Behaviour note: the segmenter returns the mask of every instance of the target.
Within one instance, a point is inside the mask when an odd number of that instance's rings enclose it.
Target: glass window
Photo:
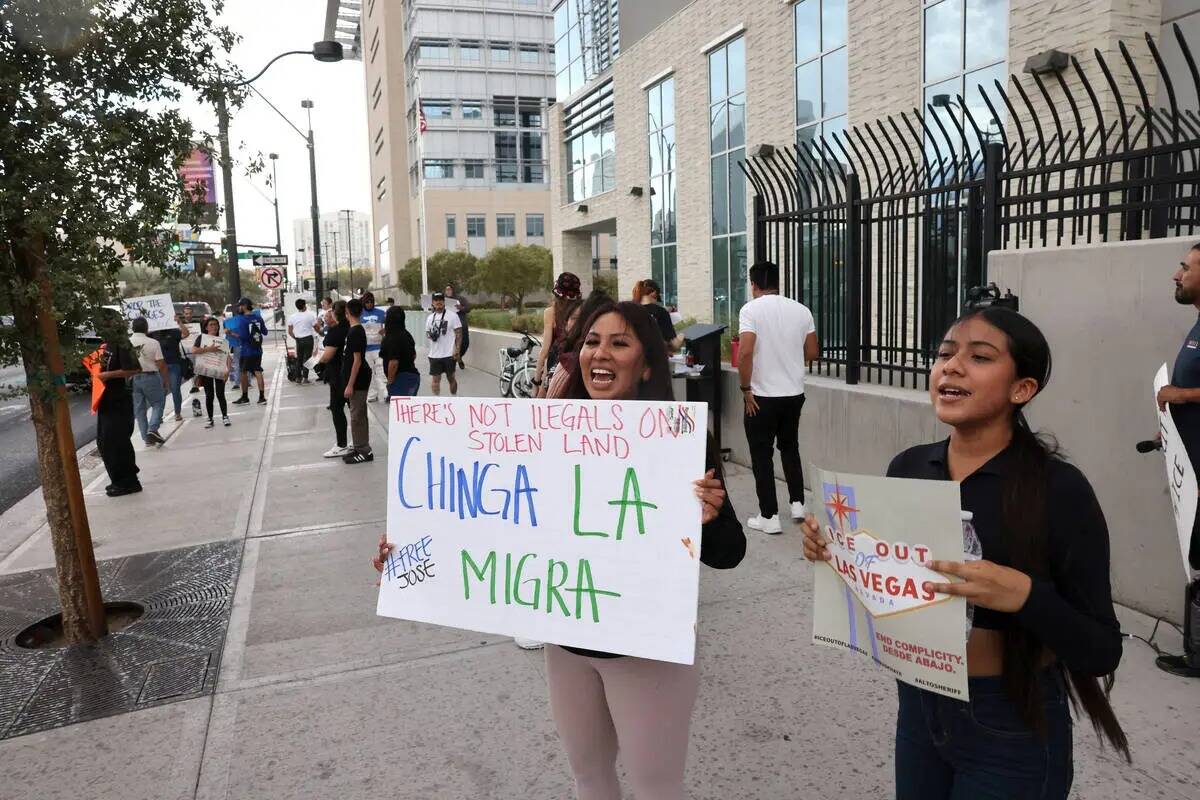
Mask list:
[[[448,242],[453,242],[456,238],[456,214],[446,214],[446,238]]]
[[[526,214],[525,220],[526,222],[526,238],[541,238],[545,236],[544,221],[544,214]]]
[[[427,160],[424,161],[424,177],[428,179],[440,179],[453,177],[453,162],[448,160]]]
[[[568,6],[572,5],[569,0],[560,5],[554,12],[554,34],[556,41],[561,39],[567,34],[568,26]]]
[[[815,59],[796,68],[796,124],[800,126],[809,124],[819,119],[819,112],[821,107],[820,96],[821,85],[820,76],[820,59]]]
[[[744,259],[746,220],[746,180],[738,165],[745,157],[746,126],[745,61],[744,39],[738,38],[709,54],[710,96],[710,166],[713,316],[716,322],[727,324],[734,319],[744,299],[744,291],[733,289],[745,282],[731,271],[730,254],[737,249],[739,240]],[[671,241],[675,235],[673,218],[669,226]],[[674,217],[674,203],[669,216]],[[667,262],[664,255],[664,274]]]
[[[712,194],[711,215],[712,235],[717,236],[729,233],[729,224],[728,205],[729,201],[728,190],[728,171],[727,158],[724,154],[711,159],[711,188]]]
[[[940,0],[940,2],[927,6],[924,13],[924,78],[926,82],[940,79],[962,69],[963,56],[962,45],[963,11],[962,0]]]
[[[450,56],[450,51],[449,44],[444,42],[424,42],[420,44],[418,54],[420,60],[449,60]]]
[[[499,132],[494,135],[495,156],[497,160],[505,160],[516,161],[518,158],[517,145],[517,133]]]
[[[491,49],[491,61],[494,63],[505,63],[511,60],[509,47],[503,47],[493,46]]]
[[[843,46],[847,41],[847,15],[846,0],[821,0],[821,50],[828,51]]]
[[[482,102],[476,101],[462,101],[462,118],[465,120],[481,120],[483,117],[483,107]]]
[[[802,0],[794,6],[794,22],[795,50],[797,61],[804,61],[819,55],[821,48],[820,4],[820,0]]]
[[[528,184],[540,184],[545,183],[545,168],[544,164],[538,163],[523,163],[521,169],[521,182]]]
[[[744,50],[745,42],[743,38],[739,38],[729,43],[727,63],[728,67],[728,91],[731,96],[745,91],[746,86],[745,79],[745,54]]]
[[[493,107],[494,124],[499,127],[515,127],[517,123],[517,119],[515,106],[510,102],[506,103],[502,102],[494,102]]]
[[[729,324],[731,316],[729,285],[729,239],[725,237],[717,237],[712,240],[712,277],[713,317],[715,324]]]
[[[469,215],[466,219],[467,235],[470,238],[481,238],[486,237],[486,216],[473,216]]]
[[[540,50],[536,47],[530,47],[522,46],[520,49],[520,61],[523,63],[532,64],[536,64],[540,62]]]
[[[516,235],[515,215],[509,214],[499,214],[496,216],[497,230],[497,238],[514,238]]]
[[[566,185],[569,202],[575,202],[615,188],[616,180],[615,128],[613,118],[611,83],[605,83],[587,96],[568,106],[564,114],[564,123],[567,135],[565,146]],[[544,162],[544,143],[530,154],[538,158],[540,168]],[[542,134],[529,133],[540,142]]]
[[[540,109],[522,109],[520,112],[520,126],[526,128],[542,128],[542,118]]]
[[[480,61],[480,49],[478,45],[474,44],[462,44],[459,49],[460,55],[460,59],[465,62],[476,62]]]
[[[508,162],[497,162],[496,167],[496,179],[498,183],[514,183],[518,182],[519,166],[518,162],[514,161]]]
[[[710,103],[728,96],[727,66],[727,52],[724,46],[709,55],[709,85]]]
[[[995,92],[994,83],[997,79],[1003,84],[1007,78],[1008,22],[1009,7],[1007,0],[926,0],[924,10],[923,94],[925,102],[924,113],[942,151],[952,144],[956,152],[962,150],[963,142],[958,126],[962,126],[966,132],[966,146],[972,152],[979,152],[982,144],[964,113],[968,110],[985,139],[999,136],[1000,126],[1004,124],[1006,107]],[[980,95],[980,86],[985,87],[1002,118],[995,120]],[[935,121],[940,121],[950,135],[949,144],[936,127]],[[930,141],[925,149],[932,152],[934,143]],[[935,106],[932,99],[945,94]],[[967,109],[959,101],[960,95]]]
[[[422,100],[421,107],[425,114],[426,120],[443,119],[450,119],[452,116],[452,105],[449,101],[431,100]]]
[[[733,148],[745,146],[745,94],[731,98],[728,104],[729,119],[728,124],[728,147]]]
[[[481,160],[467,160],[464,164],[464,177],[470,179],[484,179],[484,162]]]
[[[846,113],[848,85],[847,76],[847,49],[843,47],[822,59],[822,117],[826,118],[838,116]]]
[[[797,143],[810,142],[821,136],[845,129],[848,98],[846,29],[846,0],[803,0],[795,6],[793,18],[795,46],[795,118]]]

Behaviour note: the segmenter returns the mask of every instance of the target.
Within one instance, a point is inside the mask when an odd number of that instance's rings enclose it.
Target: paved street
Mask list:
[[[4,512],[40,485],[34,433],[31,421],[28,400],[24,395],[4,397],[6,390],[25,386],[24,367],[16,366],[0,369],[0,513]],[[70,394],[72,425],[77,448],[95,440],[96,422],[90,412],[89,397],[85,392]]]
[[[233,428],[206,430],[190,418],[172,430],[165,448],[138,452],[146,492],[115,500],[103,497],[102,474],[90,465],[86,497],[100,559],[230,538],[246,542],[215,695],[0,741],[0,796],[8,800],[154,800],[272,798],[565,798],[572,795],[568,767],[549,717],[542,657],[499,637],[375,617],[373,574],[367,562],[384,520],[385,405],[372,406],[375,463],[352,467],[319,458],[332,440],[324,387],[288,385],[277,373],[278,351],[270,351],[271,404],[235,408]],[[700,662],[704,676],[692,736],[688,783],[694,798],[858,798],[890,795],[895,687],[852,657],[810,644],[811,575],[793,530],[780,537],[751,536],[746,560],[736,571],[702,571]],[[1127,643],[1114,697],[1117,713],[1131,738],[1135,762],[1130,768],[1102,749],[1086,723],[1075,731],[1076,799],[1199,798],[1200,753],[1193,743],[1198,687],[1155,670],[1149,647]],[[30,506],[0,517],[0,573],[47,567],[53,560],[44,528],[29,533]],[[735,506],[745,518],[754,496],[749,471],[731,464],[729,484]],[[494,378],[471,369],[463,375],[463,394],[491,395]],[[1121,609],[1125,629],[1148,636],[1149,620]],[[1177,649],[1179,640],[1159,634],[1164,644]]]

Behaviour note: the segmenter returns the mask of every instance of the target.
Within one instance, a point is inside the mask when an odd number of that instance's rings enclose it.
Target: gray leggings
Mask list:
[[[574,775],[578,800],[622,800],[616,768],[618,745],[636,800],[685,800],[683,784],[691,715],[699,687],[699,667],[630,657],[603,659],[580,656],[548,643],[545,650],[552,714]]]

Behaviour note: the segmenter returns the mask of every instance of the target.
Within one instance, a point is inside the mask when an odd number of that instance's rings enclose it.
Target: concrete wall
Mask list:
[[[1159,366],[1174,359],[1183,337],[1196,318],[1196,310],[1174,303],[1171,277],[1194,240],[1181,238],[1063,248],[1052,251],[1022,250],[990,254],[989,278],[1020,296],[1021,311],[1041,327],[1052,348],[1055,369],[1048,388],[1030,407],[1029,418],[1034,427],[1055,434],[1072,462],[1078,465],[1092,482],[1107,518],[1110,532],[1114,594],[1120,602],[1154,615],[1165,615],[1178,622],[1182,615],[1178,549],[1160,454],[1140,455],[1133,449],[1136,441],[1153,437],[1158,429],[1152,398],[1152,381]]]

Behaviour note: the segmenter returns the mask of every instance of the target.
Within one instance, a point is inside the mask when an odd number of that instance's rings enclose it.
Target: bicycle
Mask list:
[[[499,387],[503,397],[530,398],[534,393],[534,378],[536,374],[536,363],[532,356],[533,348],[540,346],[540,342],[526,332],[522,332],[523,340],[520,345],[499,348],[500,362]]]

